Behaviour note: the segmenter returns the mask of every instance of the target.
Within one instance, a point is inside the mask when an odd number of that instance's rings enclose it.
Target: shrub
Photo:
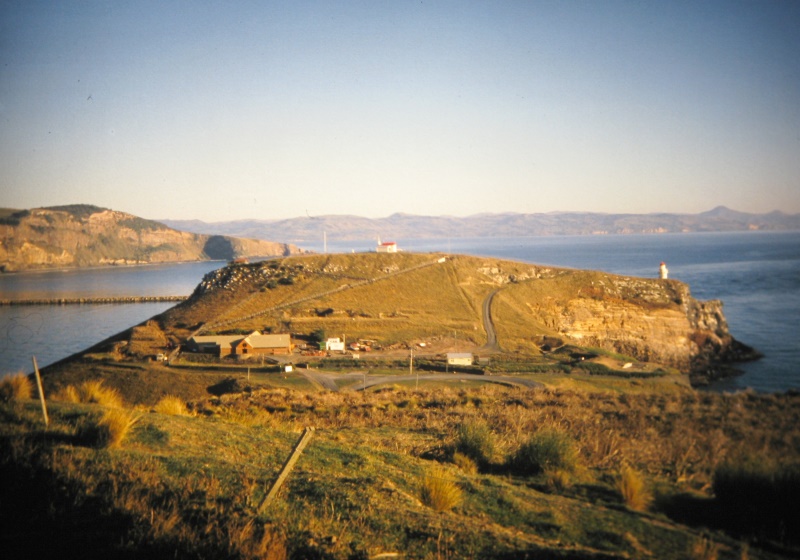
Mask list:
[[[79,438],[87,445],[99,448],[111,448],[118,447],[126,437],[130,429],[137,420],[131,413],[123,409],[113,408],[106,411],[99,419],[89,420],[79,429]]]
[[[561,470],[571,473],[576,471],[579,465],[579,457],[575,442],[569,435],[563,432],[552,430],[544,430],[535,434],[519,448],[510,461],[510,465],[513,469],[522,474],[536,474],[547,471]]]
[[[161,414],[172,415],[179,415],[183,416],[190,414],[183,400],[176,396],[168,395],[159,400],[159,402],[154,406],[154,411]]]
[[[637,511],[645,511],[652,501],[652,496],[647,487],[643,476],[636,470],[627,465],[622,468],[615,486],[626,506]]]
[[[490,462],[495,452],[496,445],[494,435],[486,424],[481,422],[466,422],[458,425],[455,445],[456,451],[470,458],[479,466],[485,466]]]
[[[5,376],[0,383],[0,400],[5,402],[27,400],[33,396],[33,386],[29,378],[21,373]]]
[[[462,492],[459,486],[441,469],[434,469],[427,473],[423,478],[420,487],[420,498],[423,504],[438,512],[447,511],[460,504],[462,499]]]

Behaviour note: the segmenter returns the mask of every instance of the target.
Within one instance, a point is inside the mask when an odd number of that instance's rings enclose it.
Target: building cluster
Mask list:
[[[198,335],[190,338],[187,345],[189,350],[196,352],[213,354],[219,357],[224,357],[232,355],[237,356],[264,355],[287,355],[293,352],[290,334],[261,334],[258,330],[246,335]]]

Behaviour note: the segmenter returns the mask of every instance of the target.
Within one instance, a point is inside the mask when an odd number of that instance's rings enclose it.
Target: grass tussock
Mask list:
[[[154,411],[161,414],[177,416],[186,416],[190,415],[189,409],[187,407],[185,402],[179,397],[171,395],[168,395],[159,400],[159,402],[154,407]]]
[[[80,392],[74,385],[69,385],[62,388],[54,394],[53,393],[52,399],[56,401],[68,403],[81,403],[81,396]]]
[[[461,503],[463,497],[461,488],[457,484],[443,469],[434,468],[430,470],[424,475],[420,484],[420,499],[422,503],[437,512],[441,512],[448,511]]]
[[[553,491],[562,492],[572,487],[575,480],[575,476],[573,472],[561,469],[553,469],[546,472],[546,485]]]
[[[120,446],[138,419],[129,411],[117,408],[113,408],[106,411],[98,418],[87,419],[78,431],[80,440],[86,445],[97,448],[116,448]]]
[[[457,466],[464,472],[468,474],[476,474],[478,471],[478,466],[474,460],[470,457],[460,452],[456,451],[453,455],[452,462]]]
[[[125,408],[125,403],[120,393],[116,389],[105,386],[102,381],[86,381],[76,388],[75,386],[69,385],[61,389],[53,395],[53,400],[61,402],[76,403],[97,404],[109,408]]]
[[[0,383],[0,401],[6,402],[17,401],[22,401],[31,399],[33,395],[33,384],[27,376],[21,373],[5,376]]]
[[[511,457],[509,462],[512,469],[521,474],[538,474],[543,472],[562,471],[569,473],[575,473],[580,465],[580,461],[576,441],[566,432],[551,429],[547,429],[536,433],[526,442],[522,444],[515,454]]]
[[[617,478],[615,486],[622,500],[628,508],[638,511],[643,511],[647,509],[652,501],[652,495],[642,474],[628,465],[624,465],[621,470]]]
[[[115,389],[107,387],[100,381],[87,381],[82,384],[78,390],[80,397],[80,402],[85,403],[99,404],[99,405],[111,408],[124,408],[124,402],[119,392]]]

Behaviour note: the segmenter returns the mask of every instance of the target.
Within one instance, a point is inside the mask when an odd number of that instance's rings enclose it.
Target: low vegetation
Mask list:
[[[579,457],[576,444],[571,437],[565,432],[553,429],[545,429],[536,433],[527,441],[523,443],[510,459],[510,466],[520,474],[536,474],[557,471],[572,473],[579,469]]]
[[[628,465],[623,465],[616,483],[616,487],[624,504],[633,510],[642,511],[646,510],[649,506],[652,500],[652,496],[648,488],[645,480],[642,474]]]
[[[230,386],[230,392],[188,402],[192,416],[157,411],[159,407],[112,407],[85,399],[89,392],[80,384],[70,392],[84,399],[50,401],[51,425],[45,430],[37,401],[0,404],[1,541],[31,557],[84,549],[89,541],[95,554],[118,557],[189,558],[362,558],[402,556],[408,558],[777,558],[799,554],[800,544],[793,508],[797,501],[800,452],[800,395],[737,394],[596,392],[487,386],[473,388],[385,386],[365,393]],[[315,426],[315,434],[274,502],[261,512],[259,506],[305,426]],[[758,468],[746,457],[759,457]]]
[[[167,395],[158,401],[154,407],[154,411],[161,414],[174,415],[189,415],[190,413],[184,401],[179,397],[172,395]]]
[[[0,401],[4,402],[19,401],[24,401],[30,399],[33,395],[33,385],[28,376],[18,372],[18,374],[9,375],[4,377],[0,381]]]
[[[80,386],[68,385],[59,390],[53,395],[53,399],[58,401],[74,403],[84,403],[97,404],[103,407],[114,408],[123,408],[125,404],[120,392],[116,389],[108,386],[101,380],[84,381]]]
[[[441,512],[450,510],[460,504],[462,500],[462,491],[455,481],[448,474],[443,468],[431,468],[423,477],[420,487],[420,498],[423,504],[429,507],[436,512]]]

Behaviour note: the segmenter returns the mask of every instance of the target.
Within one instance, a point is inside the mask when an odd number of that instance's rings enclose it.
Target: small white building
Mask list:
[[[380,242],[380,240],[376,248],[376,252],[381,253],[397,253],[398,250],[396,242],[388,241],[390,242]]]
[[[446,356],[448,365],[467,365],[465,366],[473,365],[474,360],[472,353],[447,353]]]
[[[339,338],[328,338],[326,342],[325,349],[328,351],[337,351],[344,352],[345,348],[345,343]]]

